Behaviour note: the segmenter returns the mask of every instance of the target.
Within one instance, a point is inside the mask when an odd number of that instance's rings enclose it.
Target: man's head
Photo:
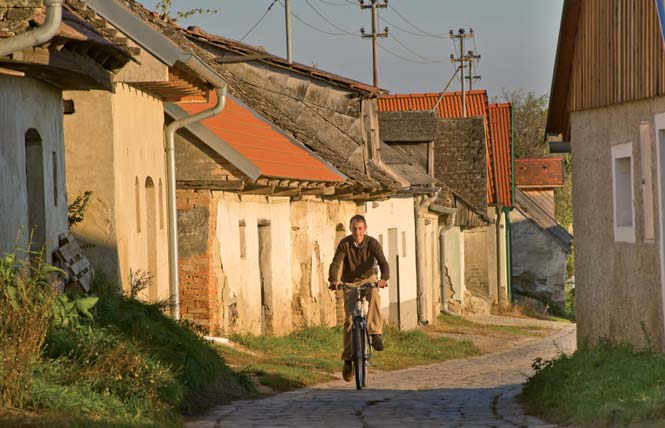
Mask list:
[[[351,218],[350,223],[350,230],[352,235],[357,243],[361,243],[367,230],[367,226],[365,218],[361,215],[356,215]]]

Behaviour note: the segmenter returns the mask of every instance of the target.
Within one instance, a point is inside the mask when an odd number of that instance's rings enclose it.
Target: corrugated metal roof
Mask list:
[[[496,164],[496,170],[498,189],[498,199],[503,206],[512,207],[512,163],[511,148],[512,134],[511,111],[512,107],[510,103],[504,103],[502,104],[491,104],[489,108],[491,131],[492,150]]]
[[[501,104],[492,109],[498,116],[495,123],[490,122],[490,107],[485,89],[466,91],[466,109],[468,117],[479,116],[484,117],[487,145],[486,150],[487,172],[487,201],[491,204],[495,203],[493,157],[497,155],[497,173],[499,177],[499,199],[503,205],[508,207],[512,206],[512,196],[511,191],[512,185],[511,150],[511,117],[509,104]],[[405,94],[383,95],[378,98],[379,111],[407,111],[432,110],[442,93],[423,93],[421,94]],[[437,115],[441,118],[462,118],[462,92],[445,92],[437,107]],[[493,137],[494,131],[499,134],[498,146],[496,148]]]
[[[262,176],[292,179],[307,181],[341,182],[347,179],[331,166],[320,159],[306,148],[286,135],[259,116],[247,106],[231,96],[227,96],[226,105],[221,114],[205,120],[200,123],[207,128],[258,167]],[[213,96],[210,103],[188,104],[180,104],[181,108],[190,114],[197,113],[213,106],[216,101]]]
[[[536,187],[542,188],[553,187],[562,187],[564,184],[564,177],[562,157],[551,157],[549,158],[524,158],[515,160],[515,177],[516,185],[521,188]]]

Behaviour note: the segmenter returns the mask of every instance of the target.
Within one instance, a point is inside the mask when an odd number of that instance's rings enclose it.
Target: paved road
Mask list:
[[[362,428],[423,427],[506,428],[511,427],[554,428],[555,426],[525,415],[515,399],[527,374],[531,374],[531,363],[535,357],[550,358],[562,351],[569,352],[575,349],[575,326],[568,325],[548,338],[533,340],[510,349],[463,360],[454,360],[429,366],[412,368],[398,371],[370,374],[371,389],[356,392],[354,382],[347,383],[340,380],[259,400],[237,402],[216,408],[206,415],[187,424],[187,428],[248,427],[358,427]]]

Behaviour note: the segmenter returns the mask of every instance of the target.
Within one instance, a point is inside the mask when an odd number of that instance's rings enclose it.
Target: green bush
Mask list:
[[[187,322],[177,322],[163,313],[164,304],[149,304],[120,295],[109,288],[102,288],[100,300],[96,308],[95,325],[111,329],[136,344],[137,348],[162,364],[171,367],[177,380],[183,385],[183,398],[180,402],[181,409],[188,413],[196,412],[228,399],[246,396],[254,392],[252,382],[243,375],[234,373],[226,365],[224,360],[206,340]]]
[[[43,343],[52,314],[52,310],[55,294],[48,281],[49,274],[55,273],[57,269],[44,263],[40,254],[28,254],[26,258],[17,257],[15,253],[0,258],[0,407],[21,408],[27,403],[30,397],[30,387],[32,383],[32,372],[39,359]]]
[[[582,347],[571,356],[562,355],[551,361],[535,361],[534,366],[536,373],[526,381],[523,391],[524,401],[531,412],[555,422],[585,426],[604,427],[611,427],[665,418],[665,355],[652,351],[634,351],[629,345],[614,345],[607,343],[602,343],[595,347]]]

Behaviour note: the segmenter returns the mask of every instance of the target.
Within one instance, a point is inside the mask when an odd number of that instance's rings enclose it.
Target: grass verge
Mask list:
[[[665,426],[665,355],[651,351],[636,352],[628,346],[620,346],[604,343],[594,348],[581,348],[570,356],[562,355],[551,361],[534,361],[536,374],[526,381],[523,391],[522,398],[531,413],[542,417],[552,422],[597,427],[657,427]]]
[[[247,398],[257,395],[254,386],[248,376],[232,371],[213,347],[198,334],[195,327],[187,323],[177,322],[166,316],[159,304],[148,304],[102,289],[93,320],[69,318],[68,324],[51,323],[45,338],[45,346],[39,349],[37,361],[31,366],[30,381],[23,386],[29,400],[19,407],[0,401],[0,426],[23,427],[183,427],[182,413],[196,413],[216,404],[238,398]],[[30,323],[23,323],[21,329],[31,329]],[[20,311],[21,307],[13,304],[14,311]]]
[[[313,327],[282,337],[239,335],[232,336],[232,340],[241,345],[241,350],[222,346],[218,348],[227,362],[241,371],[252,376],[262,385],[276,391],[284,391],[312,385],[335,378],[334,374],[341,370],[342,330],[338,328]],[[371,368],[381,370],[392,370],[480,354],[478,350],[469,342],[445,338],[433,338],[418,330],[404,331],[388,328],[384,330],[385,351],[372,353]]]

